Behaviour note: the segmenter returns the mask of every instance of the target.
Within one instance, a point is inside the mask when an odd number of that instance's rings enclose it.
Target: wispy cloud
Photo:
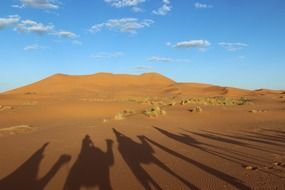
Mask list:
[[[17,30],[20,32],[28,32],[35,33],[41,35],[48,33],[54,30],[54,25],[53,24],[49,24],[45,25],[41,23],[36,22],[31,20],[22,20],[17,26]]]
[[[149,62],[158,63],[190,63],[190,60],[188,59],[177,59],[166,57],[157,56],[153,56],[147,59]]]
[[[13,8],[16,8],[21,9],[25,7],[22,5],[15,4],[10,6]]]
[[[125,54],[122,52],[113,52],[109,53],[105,52],[101,52],[93,54],[89,57],[96,59],[109,59],[114,58],[121,57]]]
[[[174,45],[171,47],[178,48],[205,48],[210,46],[211,45],[209,41],[205,40],[192,40],[190,41],[184,41],[178,42]]]
[[[169,12],[170,12],[172,8],[170,4],[170,0],[163,0],[163,2],[162,6],[157,9],[158,10],[153,10],[153,12],[152,10],[153,14],[164,16],[165,15]]]
[[[169,62],[173,62],[173,59],[167,57],[153,56],[149,58],[148,57],[148,61],[153,62],[162,62],[166,63]]]
[[[153,69],[153,67],[144,65],[138,65],[134,67],[134,69],[141,72],[148,71]]]
[[[69,31],[58,31],[60,32],[56,32],[53,34],[59,37],[71,39],[74,39],[78,37],[79,36],[74,33]]]
[[[144,10],[142,8],[138,7],[133,7],[131,10],[136,13],[144,12]]]
[[[144,28],[149,27],[154,23],[154,21],[149,19],[138,20],[137,18],[122,18],[120,19],[111,19],[103,23],[94,25],[89,29],[90,32],[95,33],[100,31],[104,29],[112,30],[126,33],[130,33],[134,34],[137,33],[137,30],[140,29]]]
[[[25,51],[30,51],[35,50],[44,49],[47,47],[41,46],[38,44],[30,44],[32,45],[28,45],[25,47],[24,48]]]
[[[12,26],[16,24],[20,21],[20,17],[17,15],[11,15],[9,16],[4,18],[0,18],[0,29],[3,29],[7,27]]]
[[[204,3],[196,2],[195,4],[194,2],[194,7],[198,9],[202,9],[213,8],[213,5],[208,4]]]
[[[140,3],[144,3],[146,1],[144,0],[103,0],[107,3],[108,3],[112,6],[117,8],[128,7],[137,7]]]
[[[232,51],[232,52],[240,50],[248,46],[248,44],[244,43],[236,42],[238,43],[236,43],[220,42],[219,45],[228,51]]]
[[[55,0],[20,0],[21,5],[11,5],[16,8],[21,8],[28,7],[40,9],[58,9],[59,7],[59,5],[57,1]]]

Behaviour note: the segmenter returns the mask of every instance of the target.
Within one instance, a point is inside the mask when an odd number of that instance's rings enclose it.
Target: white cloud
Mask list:
[[[32,45],[28,45],[25,47],[24,48],[25,51],[37,50],[46,48],[46,47],[38,45],[39,44],[30,44]]]
[[[147,59],[149,62],[160,63],[190,63],[190,60],[188,59],[175,59],[167,57],[155,56],[153,56]]]
[[[151,11],[153,12],[153,14],[164,16],[165,15],[169,12],[170,12],[172,8],[170,4],[170,0],[163,0],[163,5],[159,8],[156,10]]]
[[[74,39],[78,37],[79,36],[75,34],[75,33],[67,31],[58,31],[60,32],[56,32],[53,34],[59,37],[71,39]]]
[[[135,7],[139,5],[140,3],[144,3],[146,1],[144,0],[103,0],[107,3],[108,3],[112,6],[117,8],[128,7]]]
[[[109,59],[114,58],[121,57],[125,54],[122,52],[114,52],[110,53],[104,52],[101,52],[91,55],[91,58],[98,59]]]
[[[59,5],[58,5],[56,0],[20,0],[21,4],[16,8],[25,7],[29,7],[41,9],[58,9],[59,7]]]
[[[53,30],[54,26],[53,24],[43,25],[45,24],[40,23],[30,20],[22,20],[20,24],[17,25],[17,30],[20,32],[32,32],[40,35],[51,32]]]
[[[169,62],[173,62],[173,59],[167,57],[153,56],[149,58],[148,57],[148,61],[153,62],[165,62],[163,63]]]
[[[17,24],[19,22],[20,18],[18,15],[11,15],[9,16],[4,18],[0,18],[0,29],[3,29],[10,26]]]
[[[186,41],[178,42],[172,47],[179,48],[205,48],[211,45],[209,41],[205,40],[193,40],[191,41]]]
[[[220,42],[219,45],[225,49],[229,51],[237,51],[242,49],[248,46],[248,44],[238,42],[236,43],[230,43],[224,42]]]
[[[133,12],[138,13],[145,11],[139,7],[133,7],[132,10]]]
[[[19,5],[15,4],[10,6],[13,8],[16,8],[21,9],[25,7],[23,5]]]
[[[194,7],[200,9],[213,8],[213,6],[205,3],[196,2],[194,5]]]
[[[89,30],[90,32],[95,33],[100,31],[103,29],[115,30],[126,33],[130,33],[135,34],[139,28],[140,29],[147,27],[150,27],[154,22],[154,21],[149,19],[139,20],[136,18],[122,18],[120,19],[111,19],[104,23],[93,25]]]

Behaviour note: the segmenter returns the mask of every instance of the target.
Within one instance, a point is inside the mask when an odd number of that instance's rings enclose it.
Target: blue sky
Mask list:
[[[179,82],[185,81],[207,83],[253,89],[262,88],[285,89],[285,0],[279,0],[162,0],[86,0],[82,1],[68,0],[0,0],[0,92],[39,80],[55,73],[78,74],[91,74],[99,72],[105,72],[139,74],[145,72],[159,72]]]

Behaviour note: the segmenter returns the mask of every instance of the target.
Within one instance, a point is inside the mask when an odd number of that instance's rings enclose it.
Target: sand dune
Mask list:
[[[95,75],[79,76],[57,74],[35,83],[0,94],[0,190],[17,190],[21,189],[38,190],[49,190],[112,189],[117,190],[136,189],[285,189],[285,98],[284,91],[264,90],[253,91],[207,84],[191,83],[178,83],[157,73],[151,73],[139,75],[118,75],[107,73],[100,73]]]
[[[83,93],[87,92],[92,93],[104,93],[106,91],[112,92],[114,90],[131,90],[132,88],[135,90],[138,88],[149,87],[154,89],[152,90],[158,92],[162,86],[167,86],[175,82],[157,73],[151,73],[143,74],[138,76],[134,75],[119,74],[117,75],[109,73],[97,73],[99,74],[81,76],[77,75],[77,76],[58,74],[49,77],[33,84],[20,88],[8,92],[5,94],[21,94],[19,93],[33,94],[37,93],[42,94],[48,94],[71,93]]]
[[[277,94],[283,91],[278,91],[262,89],[254,91],[228,87],[224,87],[206,84],[192,83],[178,83],[158,73],[149,73],[138,75],[117,74],[105,73],[98,73],[93,75],[73,75],[57,74],[30,85],[6,92],[3,94],[20,94],[33,95],[37,94],[42,95],[58,95],[63,94],[68,95],[80,95],[111,96],[115,97],[116,96],[241,96],[261,94]]]

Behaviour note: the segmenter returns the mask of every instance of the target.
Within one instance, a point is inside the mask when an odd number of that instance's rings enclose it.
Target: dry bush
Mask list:
[[[176,104],[176,102],[172,102],[167,105],[169,106],[175,106]]]
[[[128,116],[132,115],[136,113],[136,111],[131,109],[128,109],[124,110],[120,112],[117,113],[114,117],[115,120],[123,120]]]
[[[199,106],[197,106],[193,109],[188,110],[191,112],[195,112],[199,113],[203,111],[203,109]]]
[[[181,100],[180,103],[180,105],[184,105],[190,102],[187,100]]]
[[[122,113],[126,116],[131,115],[136,113],[136,111],[132,109],[126,109],[125,111],[124,109]]]
[[[189,99],[183,100],[182,99],[180,103],[181,105],[190,104],[209,105],[244,105],[249,103],[249,100],[244,97],[239,98],[239,99],[230,98],[228,97],[218,96],[216,97],[194,97]]]
[[[124,114],[122,112],[118,112],[114,117],[115,120],[124,120],[125,118]]]
[[[254,109],[249,111],[251,113],[263,113],[268,111],[264,110],[257,110]]]
[[[144,114],[149,117],[156,117],[161,115],[165,115],[166,113],[166,111],[161,109],[159,106],[156,106],[152,107],[144,111]]]

